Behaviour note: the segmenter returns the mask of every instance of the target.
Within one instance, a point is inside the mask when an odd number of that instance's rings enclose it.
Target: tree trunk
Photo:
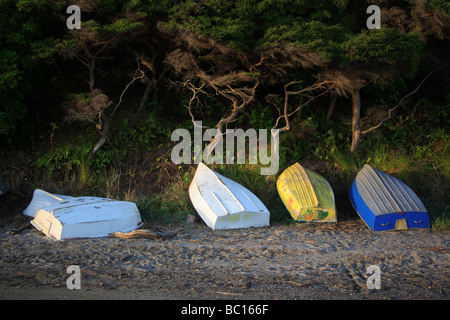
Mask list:
[[[94,154],[103,146],[107,139],[108,131],[109,133],[110,121],[110,117],[109,119],[106,115],[102,114],[103,128],[101,132],[100,130],[101,137],[95,146],[92,153]]]
[[[149,81],[148,82],[142,98],[139,105],[138,110],[138,114],[142,114],[143,110],[144,110],[144,106],[148,99],[148,96],[150,92],[152,87],[153,87],[153,80]]]
[[[95,77],[94,73],[95,67],[95,63],[93,60],[89,66],[89,84],[90,92],[92,93],[94,91],[95,85]]]
[[[355,153],[358,148],[360,140],[361,135],[360,122],[361,102],[360,97],[360,91],[359,89],[357,90],[353,90],[351,94],[352,96],[352,107],[353,111],[352,126],[352,142],[350,150],[351,153]]]
[[[337,94],[333,92],[332,94],[331,92],[331,98],[329,107],[328,112],[326,118],[326,123],[328,123],[330,119],[333,112],[334,108],[337,98]]]

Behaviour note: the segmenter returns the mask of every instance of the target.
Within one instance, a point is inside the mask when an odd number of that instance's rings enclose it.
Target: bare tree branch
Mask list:
[[[302,109],[306,105],[310,103],[317,98],[325,94],[329,91],[334,87],[334,83],[331,81],[318,81],[312,85],[297,91],[289,91],[288,88],[290,86],[301,83],[303,81],[292,81],[284,86],[284,104],[283,113],[281,113],[279,108],[273,100],[273,95],[266,96],[266,101],[271,103],[275,106],[278,111],[279,115],[275,122],[273,129],[277,129],[280,120],[284,118],[285,126],[279,129],[280,133],[288,131],[290,128],[290,122],[289,117]],[[291,96],[301,96],[309,98],[306,102],[302,103],[293,111],[289,112],[289,100]],[[322,92],[316,95],[311,95],[311,93],[318,90],[322,90]]]
[[[122,102],[123,97],[126,92],[131,85],[136,81],[143,78],[145,75],[145,74],[138,66],[138,69],[133,76],[132,80],[126,85],[119,98],[119,100],[110,116],[111,117],[113,116]]]
[[[417,92],[425,82],[433,73],[442,68],[443,67],[440,67],[435,69],[426,75],[426,76],[418,85],[414,90],[403,97],[400,100],[395,106],[388,110],[387,115],[386,117],[382,119],[379,123],[372,127],[361,132],[361,135],[364,135],[379,128],[383,123],[391,119],[394,114],[394,113],[403,103],[406,99]]]
[[[96,144],[93,150],[94,155],[104,144],[107,141],[111,119],[121,104],[123,99],[124,95],[132,84],[136,81],[143,78],[145,74],[140,68],[139,59],[137,59],[138,67],[134,74],[132,79],[127,84],[121,93],[119,100],[115,106],[110,116],[107,116],[104,112],[104,108],[99,115],[99,120],[100,128],[97,128],[101,134],[101,138],[99,140]]]

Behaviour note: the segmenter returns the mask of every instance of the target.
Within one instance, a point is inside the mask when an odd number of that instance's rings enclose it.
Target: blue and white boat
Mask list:
[[[350,188],[349,193],[350,200],[354,208],[370,229],[374,231],[397,230],[401,230],[411,228],[430,228],[430,222],[428,213],[425,207],[413,190],[400,180],[390,175],[375,169],[366,164],[358,173]]]

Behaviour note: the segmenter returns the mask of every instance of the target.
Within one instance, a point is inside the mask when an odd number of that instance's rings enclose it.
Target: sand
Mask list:
[[[280,224],[269,227],[229,230],[211,230],[201,222],[185,225],[185,229],[174,238],[164,241],[151,240],[147,238],[129,239],[105,238],[56,241],[45,236],[32,227],[16,235],[11,234],[11,226],[0,227],[0,299],[243,299],[281,300],[302,299],[449,299],[450,281],[449,257],[450,251],[450,232],[433,232],[429,229],[382,232],[372,232],[359,220],[350,220],[332,224]],[[67,288],[67,279],[71,276],[66,272],[69,265],[80,266],[80,290]],[[369,289],[367,268],[373,265],[380,270],[380,289]],[[181,226],[164,226],[164,231],[174,230]]]

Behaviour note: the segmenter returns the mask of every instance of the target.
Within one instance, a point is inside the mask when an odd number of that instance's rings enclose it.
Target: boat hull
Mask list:
[[[398,179],[380,171],[374,169],[367,165],[358,173],[349,190],[349,198],[355,210],[361,218],[371,230],[376,231],[399,230],[414,228],[430,228],[430,222],[428,213],[423,205],[413,191]],[[378,176],[382,178],[375,182]]]
[[[27,207],[23,212],[26,216],[35,217],[40,208],[49,205],[57,203],[66,200],[71,199],[74,197],[64,195],[54,194],[45,191],[40,189],[36,189],[33,194],[33,197],[30,203]]]
[[[129,232],[138,228],[142,223],[138,209],[134,203],[109,199],[93,197],[78,197],[47,206],[40,209],[33,220],[31,221],[32,225],[45,234],[59,240],[75,238],[92,238],[108,236],[112,232]]]
[[[204,164],[200,163],[193,180],[189,187],[189,195],[192,203],[195,209],[207,226],[214,230],[219,229],[229,229],[270,226],[270,213],[261,201],[252,193],[249,190],[235,182],[207,168]]]
[[[316,173],[301,166],[297,163],[288,168],[278,177],[277,184],[277,190],[282,201],[285,205],[291,216],[295,221],[302,222],[337,222],[336,209],[334,199],[334,194],[330,185],[325,179]]]

